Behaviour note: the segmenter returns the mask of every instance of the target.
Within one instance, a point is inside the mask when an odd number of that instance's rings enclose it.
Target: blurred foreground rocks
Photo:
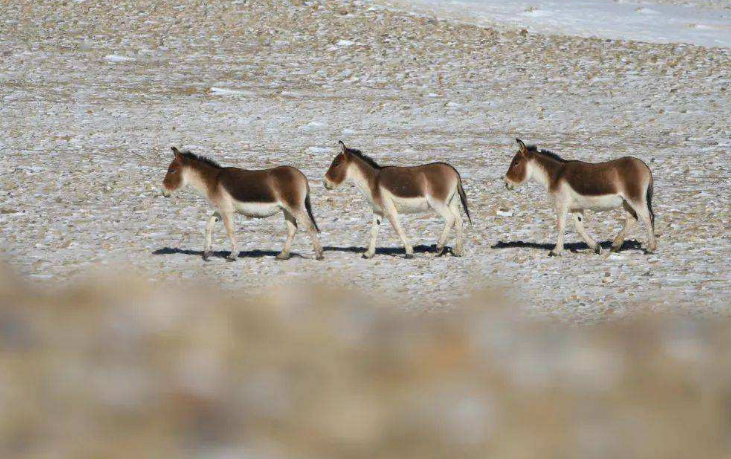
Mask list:
[[[412,315],[366,300],[352,292],[311,288],[305,293],[254,298],[240,293],[225,295],[206,289],[166,289],[119,276],[49,291],[31,289],[18,282],[0,281],[0,458],[98,457],[103,458],[504,458],[723,458],[731,454],[731,326],[726,322],[711,322],[646,314],[607,324],[582,327],[527,319],[500,293],[484,294],[446,314]]]

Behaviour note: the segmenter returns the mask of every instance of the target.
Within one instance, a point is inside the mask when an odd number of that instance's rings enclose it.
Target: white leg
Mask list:
[[[306,231],[312,242],[315,253],[315,258],[318,260],[324,260],[324,252],[319,242],[316,229],[315,229],[314,225],[306,212],[297,212],[297,221],[300,225],[306,229]]]
[[[455,219],[455,223],[454,225],[457,233],[455,245],[453,252],[454,255],[460,257],[464,255],[463,240],[463,221],[460,213],[459,202],[457,199],[453,199],[450,209]]]
[[[637,221],[636,216],[629,209],[626,213],[626,218],[625,223],[622,229],[615,238],[612,243],[611,251],[618,252],[621,248],[623,243],[629,232],[634,226]]]
[[[564,248],[564,236],[566,219],[568,211],[568,206],[561,206],[557,208],[557,226],[558,234],[557,243],[553,250],[548,254],[551,256],[562,256]]]
[[[445,220],[445,226],[437,242],[437,256],[440,256],[444,254],[445,246],[447,240],[456,220],[450,208],[443,203],[429,202],[433,209]]]
[[[290,255],[291,246],[297,229],[295,217],[291,213],[285,209],[283,209],[284,218],[287,231],[287,238],[283,247],[282,252],[275,257],[279,260],[284,260],[289,259]]]
[[[647,230],[647,238],[648,240],[647,245],[646,252],[653,253],[657,248],[657,244],[652,225],[651,217],[647,205],[644,203],[635,207],[633,204],[633,208],[636,212],[638,216],[643,222]]]
[[[373,216],[372,225],[370,233],[370,237],[367,250],[362,257],[366,259],[370,259],[375,255],[377,239],[381,222],[381,217],[374,213]]]
[[[212,240],[212,235],[215,223],[222,219],[218,212],[214,212],[214,213],[209,219],[206,225],[205,232],[205,242],[203,254],[203,259],[208,260],[211,254]]]
[[[408,240],[404,231],[400,223],[398,215],[396,210],[392,203],[389,202],[384,206],[387,217],[400,238],[405,248],[406,253],[405,258],[413,258],[413,248]]]
[[[238,250],[235,235],[233,223],[233,216],[232,212],[228,212],[224,213],[221,213],[222,219],[227,232],[229,238],[231,242],[231,254],[227,258],[228,261],[235,261],[238,256]]]
[[[578,233],[591,249],[597,254],[601,254],[601,245],[590,236],[585,230],[583,225],[583,221],[584,217],[583,212],[573,212],[574,225]]]

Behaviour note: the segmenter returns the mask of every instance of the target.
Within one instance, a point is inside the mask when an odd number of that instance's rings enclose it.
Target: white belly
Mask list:
[[[618,195],[584,196],[574,194],[570,208],[570,210],[587,210],[600,211],[614,209],[621,206],[623,202],[623,198]]]
[[[418,213],[425,212],[429,210],[429,206],[426,198],[402,198],[394,196],[393,195],[392,199],[397,211],[400,213]]]
[[[234,207],[237,212],[251,218],[263,218],[271,216],[281,211],[278,203],[247,203],[234,201]]]

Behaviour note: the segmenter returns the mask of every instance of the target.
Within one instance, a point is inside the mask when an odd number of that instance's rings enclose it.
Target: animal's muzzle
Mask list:
[[[326,177],[323,181],[323,183],[324,187],[328,190],[330,190],[334,189],[334,186]]]
[[[170,191],[163,187],[161,190],[162,192],[162,196],[166,197],[166,198],[170,197],[172,193]]]
[[[505,185],[506,189],[511,191],[515,189],[515,185],[509,181],[507,180],[505,180]]]

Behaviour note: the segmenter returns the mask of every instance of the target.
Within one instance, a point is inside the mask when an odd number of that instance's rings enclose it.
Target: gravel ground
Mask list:
[[[518,31],[485,29],[396,12],[360,2],[291,1],[217,2],[182,1],[165,6],[143,1],[18,2],[0,4],[0,156],[0,232],[5,260],[38,282],[58,283],[105,266],[124,267],[156,280],[198,280],[260,292],[303,281],[343,283],[400,298],[405,309],[438,310],[489,284],[510,284],[529,312],[583,323],[620,315],[641,306],[706,315],[729,313],[729,197],[730,100],[727,89],[731,72],[730,50],[529,34]],[[548,196],[534,184],[510,193],[502,187],[502,177],[515,150],[515,136],[570,158],[599,161],[629,154],[641,158],[654,170],[659,252],[646,256],[632,240],[621,254],[597,256],[583,246],[571,228],[566,240],[576,251],[558,260],[547,256],[556,235]],[[314,261],[306,235],[299,233],[293,250],[302,256],[282,263],[273,259],[285,238],[284,224],[279,217],[256,221],[238,220],[238,238],[244,252],[237,263],[226,263],[221,256],[206,264],[199,257],[208,207],[190,191],[166,201],[158,192],[173,145],[185,146],[230,165],[257,169],[284,163],[300,168],[311,180],[313,204],[327,249],[325,262]],[[351,187],[327,193],[320,181],[337,149],[338,138],[385,163],[404,165],[444,159],[462,172],[475,224],[467,233],[466,257],[435,258],[425,250],[435,242],[442,225],[437,216],[406,216],[403,223],[415,246],[424,246],[415,260],[403,260],[396,235],[389,227],[380,233],[384,252],[368,262],[358,257],[368,238],[370,216],[362,198]],[[610,240],[621,226],[619,211],[589,215],[588,230],[602,241]],[[214,248],[228,250],[223,229],[217,228]],[[629,239],[645,242],[641,225]]]

